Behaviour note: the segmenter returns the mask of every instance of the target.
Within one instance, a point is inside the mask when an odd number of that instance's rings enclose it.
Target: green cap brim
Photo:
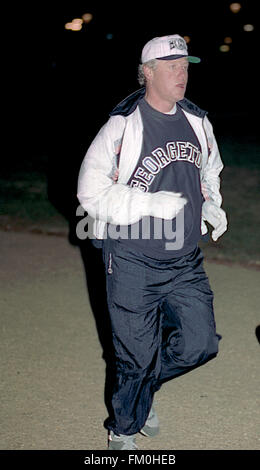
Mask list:
[[[194,56],[190,56],[188,55],[187,57],[189,62],[194,63],[200,63],[201,61],[201,59],[199,58]]]

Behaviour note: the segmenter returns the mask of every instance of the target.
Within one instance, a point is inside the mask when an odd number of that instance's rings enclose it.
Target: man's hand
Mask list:
[[[177,214],[181,211],[187,202],[187,200],[183,197],[181,193],[176,193],[168,191],[160,191],[155,193],[151,193],[151,203],[149,209],[149,215],[158,218],[169,220],[175,218]]]
[[[212,233],[212,237],[213,241],[216,241],[227,229],[227,219],[225,211],[210,201],[205,201],[202,206],[202,217],[214,227],[214,229]]]

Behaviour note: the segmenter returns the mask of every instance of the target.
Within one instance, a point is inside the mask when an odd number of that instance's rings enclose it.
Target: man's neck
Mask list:
[[[146,92],[145,97],[146,100],[149,105],[153,108],[162,113],[170,113],[176,107],[176,103],[174,100],[173,102],[165,101],[156,97],[157,96],[152,96],[151,93]]]

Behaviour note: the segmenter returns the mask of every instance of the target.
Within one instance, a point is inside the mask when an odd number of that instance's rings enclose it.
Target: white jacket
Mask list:
[[[150,209],[153,203],[153,193],[144,192],[138,188],[131,188],[127,183],[138,161],[142,147],[143,125],[138,105],[138,101],[144,96],[144,88],[131,95],[120,103],[111,114],[106,124],[102,127],[90,146],[81,165],[78,181],[78,191],[77,196],[81,205],[95,221],[94,228],[94,235],[101,240],[104,235],[106,224],[111,223],[117,225],[128,225],[136,222],[146,215],[150,215]],[[201,145],[202,155],[200,173],[202,194],[205,200],[213,202],[216,206],[221,207],[222,199],[220,193],[220,180],[219,175],[223,167],[217,144],[213,132],[212,126],[207,117],[205,112],[189,101],[185,99],[179,102]],[[119,155],[119,176],[117,182],[113,179],[116,169]],[[201,225],[202,235],[207,232],[206,224],[202,218]]]

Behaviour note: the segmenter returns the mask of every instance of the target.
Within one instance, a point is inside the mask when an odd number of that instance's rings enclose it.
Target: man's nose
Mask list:
[[[178,77],[184,80],[188,79],[187,78],[187,73],[186,69],[180,68],[178,72]]]

